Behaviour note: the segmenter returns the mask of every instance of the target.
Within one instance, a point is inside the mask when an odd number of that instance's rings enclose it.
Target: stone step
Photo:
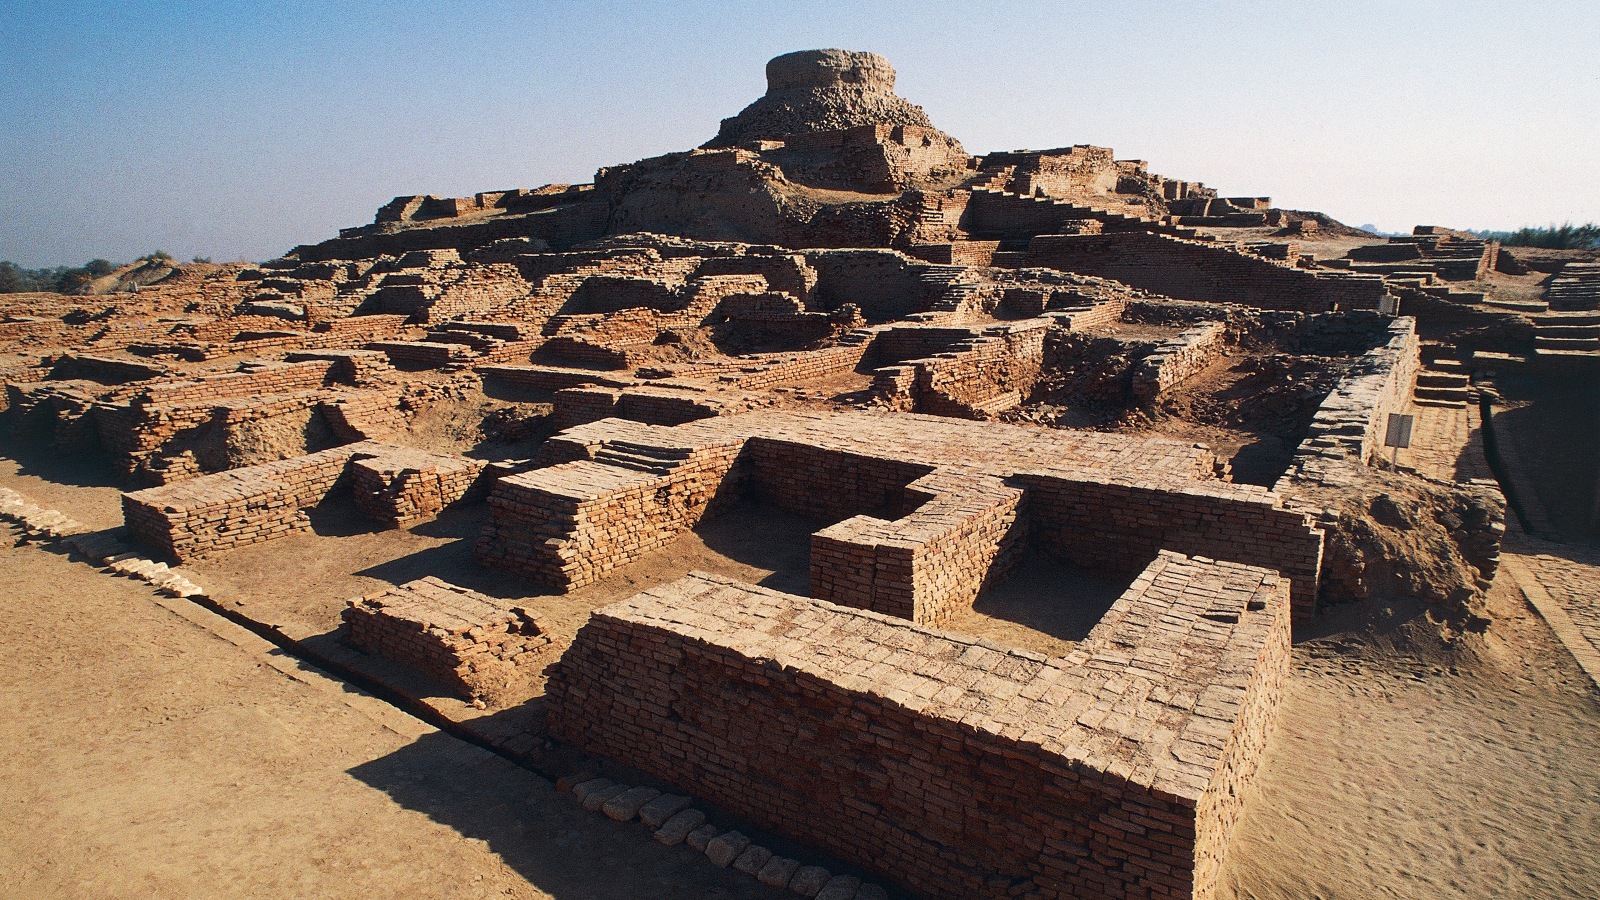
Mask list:
[[[1546,311],[1550,307],[1546,301],[1525,301],[1490,299],[1485,301],[1485,305],[1495,308],[1528,313],[1537,313]]]
[[[1551,325],[1539,324],[1537,328],[1536,335],[1547,338],[1588,339],[1600,338],[1600,324],[1573,324]]]
[[[1600,311],[1590,312],[1579,311],[1577,312],[1549,312],[1531,317],[1536,325],[1541,327],[1549,325],[1561,326],[1580,325],[1600,325]]]
[[[1465,402],[1470,399],[1470,390],[1465,387],[1440,387],[1419,385],[1414,392],[1414,398],[1419,401],[1426,400],[1451,401]]]
[[[1440,399],[1421,396],[1414,398],[1414,403],[1419,406],[1433,407],[1438,408],[1467,408],[1469,400],[1465,399]]]
[[[1467,375],[1454,373],[1428,371],[1424,370],[1418,377],[1417,383],[1419,387],[1436,388],[1468,388],[1470,383]]]
[[[1535,348],[1540,350],[1577,351],[1589,351],[1600,350],[1600,338],[1576,338],[1548,337],[1541,333],[1535,333]]]
[[[666,461],[653,457],[635,455],[608,448],[605,448],[595,453],[595,461],[636,471],[664,475],[669,473],[676,467],[677,461]]]

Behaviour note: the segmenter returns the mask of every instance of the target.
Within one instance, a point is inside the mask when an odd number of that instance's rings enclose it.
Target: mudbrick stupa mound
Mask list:
[[[758,140],[780,140],[788,135],[872,125],[895,125],[934,129],[934,125],[922,108],[894,94],[895,70],[886,58],[873,53],[834,49],[798,51],[773,58],[767,66],[768,93],[735,116],[724,120],[718,133],[705,147],[725,147]]]

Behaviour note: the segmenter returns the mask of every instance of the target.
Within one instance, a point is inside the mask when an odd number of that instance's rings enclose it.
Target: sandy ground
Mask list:
[[[0,895],[11,897],[605,897],[782,897],[743,875],[716,870],[691,851],[659,846],[642,827],[619,825],[582,811],[540,778],[311,672],[283,673],[295,669],[241,631],[236,645],[162,607],[144,585],[111,577],[42,549],[10,547],[7,540],[0,561],[12,588],[0,595],[7,635],[0,647],[0,741],[9,749],[0,762]]]
[[[1254,795],[1248,799],[1230,864],[1226,896],[1264,900],[1268,898],[1591,898],[1600,895],[1600,864],[1592,852],[1600,833],[1600,695],[1503,577],[1494,587],[1495,626],[1476,650],[1430,664],[1415,649],[1337,636],[1296,645],[1294,677],[1289,680]]]

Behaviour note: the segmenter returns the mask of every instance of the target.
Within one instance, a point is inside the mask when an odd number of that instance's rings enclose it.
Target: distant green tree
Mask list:
[[[0,261],[0,293],[18,293],[32,290],[32,283],[31,274],[9,261]]]
[[[158,249],[152,252],[145,257],[148,260],[158,260],[171,261],[173,258],[171,254],[163,250]]]
[[[1473,233],[1488,239],[1497,240],[1505,246],[1550,249],[1589,249],[1600,248],[1600,224],[1590,223],[1575,226],[1569,222],[1559,226],[1553,225],[1542,228],[1527,227],[1513,231],[1479,231]]]
[[[212,260],[210,257],[196,256],[192,258],[192,263],[207,264],[211,264]]]
[[[9,261],[0,261],[0,293],[39,292],[53,292],[69,294],[79,294],[86,293],[93,280],[113,272],[117,266],[104,259],[95,259],[80,267],[64,267],[25,269]]]

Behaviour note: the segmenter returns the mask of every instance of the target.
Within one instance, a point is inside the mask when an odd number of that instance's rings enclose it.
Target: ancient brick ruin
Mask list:
[[[560,656],[564,646],[555,642],[547,627],[528,608],[507,606],[491,598],[428,576],[382,592],[349,601],[344,613],[350,642],[365,651],[410,666],[449,685],[468,700],[491,700],[500,705],[527,688],[528,680],[542,678],[546,668]]]
[[[1270,730],[1292,643],[1329,606],[1407,587],[1442,621],[1471,628],[1498,567],[1507,506],[1498,486],[1423,428],[1406,458],[1384,443],[1393,415],[1468,417],[1483,377],[1504,370],[1593,379],[1600,370],[1600,278],[1586,261],[1550,262],[1547,300],[1504,299],[1493,286],[1519,260],[1493,243],[1438,227],[1384,241],[1258,197],[1230,197],[1089,144],[973,156],[894,90],[894,68],[873,53],[810,50],[773,59],[766,92],[701,147],[599,170],[592,183],[396,198],[367,223],[258,265],[186,266],[125,295],[31,295],[0,322],[5,431],[49,454],[102,458],[122,487],[123,534],[164,563],[206,563],[360,534],[362,584],[315,613],[381,679],[409,671],[394,689],[504,708],[499,726],[444,706],[483,741],[559,776],[624,768],[717,805],[749,823],[857,868],[910,896],[1213,897]],[[990,601],[1030,566],[1057,566],[1036,606],[1079,604],[1091,624],[1077,631],[1006,619]],[[426,575],[384,534],[451,541],[452,576]],[[772,545],[772,561],[716,530],[730,522]],[[1097,578],[1117,587],[1098,606],[1072,591]],[[1003,623],[1006,641],[969,634],[977,620]],[[1433,452],[1456,468],[1419,466]]]

